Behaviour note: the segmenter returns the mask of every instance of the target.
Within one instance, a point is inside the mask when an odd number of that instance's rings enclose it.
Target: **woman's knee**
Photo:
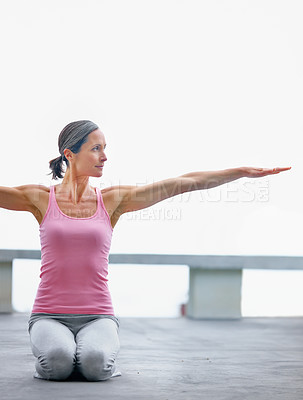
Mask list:
[[[54,348],[45,353],[38,354],[36,366],[37,371],[40,375],[46,379],[55,380],[64,380],[70,376],[74,368],[76,360],[75,354],[67,349],[58,348]]]
[[[106,380],[111,377],[115,367],[115,361],[114,357],[109,356],[105,351],[99,350],[95,350],[91,349],[93,350],[88,350],[83,353],[78,361],[80,370],[82,374],[87,380],[92,381]]]

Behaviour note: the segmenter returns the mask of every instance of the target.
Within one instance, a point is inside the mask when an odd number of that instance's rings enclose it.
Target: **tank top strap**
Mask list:
[[[102,194],[101,189],[97,188],[96,188],[98,199],[98,207],[100,215],[102,215],[102,217],[103,219],[105,215],[105,219],[107,219],[109,227],[112,232],[113,230],[111,223],[110,217],[107,210],[106,209],[104,203]]]
[[[96,193],[97,197],[97,210],[98,214],[100,214],[102,209],[101,203],[102,203],[100,188],[99,190],[98,187],[95,187],[94,189]]]
[[[49,202],[49,208],[56,209],[57,209],[57,207],[55,195],[55,185],[53,185],[50,187]]]
[[[97,188],[96,189],[98,198],[100,209],[102,212],[102,213],[106,212],[107,214],[107,212],[104,205],[101,189]]]
[[[55,192],[54,185],[51,185],[50,187],[49,202],[50,203],[54,203],[55,197]]]

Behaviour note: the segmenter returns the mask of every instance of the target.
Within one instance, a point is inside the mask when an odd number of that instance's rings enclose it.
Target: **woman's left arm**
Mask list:
[[[175,178],[171,178],[142,186],[118,186],[110,188],[115,191],[115,196],[119,204],[116,210],[121,214],[127,212],[140,210],[151,206],[161,201],[179,194],[196,190],[209,189],[235,180],[244,177],[256,178],[276,174],[290,169],[292,167],[267,169],[265,168],[241,167],[215,171],[201,171],[188,173]]]
[[[207,189],[215,187],[235,180],[243,177],[247,177],[256,178],[263,177],[269,175],[276,174],[290,169],[292,167],[267,169],[265,168],[243,167],[233,168],[224,170],[214,171],[208,171],[194,172],[183,175],[180,177],[187,177],[193,180],[194,189],[190,189],[189,191],[194,190]]]

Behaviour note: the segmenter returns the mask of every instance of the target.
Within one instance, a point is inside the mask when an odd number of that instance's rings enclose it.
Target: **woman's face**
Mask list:
[[[105,150],[106,144],[104,135],[99,128],[88,135],[88,139],[86,143],[82,144],[81,148],[79,153],[75,153],[69,152],[73,157],[69,158],[68,157],[69,165],[73,172],[78,176],[84,176],[101,177],[103,173],[103,166],[107,158],[105,154]]]

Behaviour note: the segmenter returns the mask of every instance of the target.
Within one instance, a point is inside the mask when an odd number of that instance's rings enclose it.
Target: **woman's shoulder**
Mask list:
[[[50,188],[46,186],[39,184],[28,184],[24,185],[16,186],[12,188],[6,188],[12,190],[13,190],[21,194],[28,199],[31,200],[37,199],[41,194],[50,192]]]
[[[22,190],[25,192],[31,193],[32,192],[50,192],[50,187],[45,186],[41,184],[25,184],[27,185],[18,186],[18,189]]]
[[[41,184],[26,184],[28,185],[19,186],[19,189],[23,191],[24,194],[33,205],[39,208],[39,205],[47,199],[49,195],[50,191],[50,187],[45,186]]]
[[[124,185],[117,185],[113,186],[107,187],[101,190],[103,200],[105,207],[107,210],[109,215],[112,216],[117,219],[122,215],[121,209],[121,205],[125,196],[129,193],[131,189],[135,187],[136,186]],[[112,221],[113,225],[117,222],[116,221]]]
[[[28,185],[23,185],[11,187],[0,187],[0,197],[1,201],[0,203],[0,207],[12,210],[27,211],[34,212],[36,206],[39,202],[49,190],[46,186],[33,184],[26,184]]]
[[[48,204],[49,199],[50,187],[45,186],[41,184],[26,184],[28,185],[19,186],[18,189],[22,192],[24,197],[26,197],[28,202],[30,202],[31,206],[29,210],[34,216],[37,220],[39,224],[40,224],[46,211]]]
[[[33,199],[36,199],[40,196],[38,195],[49,194],[50,192],[50,187],[45,186],[41,184],[27,184],[29,185],[24,185],[24,191],[27,195]]]

